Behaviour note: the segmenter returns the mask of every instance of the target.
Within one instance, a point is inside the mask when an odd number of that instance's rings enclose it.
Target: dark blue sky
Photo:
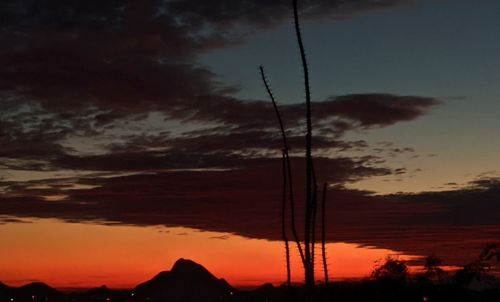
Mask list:
[[[375,190],[382,185],[385,191],[412,191],[438,189],[447,182],[464,183],[481,173],[497,171],[500,167],[497,157],[500,147],[496,131],[500,126],[500,71],[499,1],[489,0],[474,2],[460,0],[456,1],[418,1],[391,9],[365,12],[341,19],[333,17],[305,23],[304,28],[307,51],[311,69],[313,98],[319,102],[332,95],[355,93],[388,93],[436,97],[442,101],[441,105],[419,120],[365,133],[348,133],[349,137],[363,138],[372,142],[389,141],[401,146],[414,148],[423,155],[419,160],[396,159],[391,163],[395,166],[405,164],[412,169],[423,169],[410,179],[390,178],[391,183],[370,182],[367,188]],[[237,96],[248,99],[265,99],[266,95],[257,72],[257,66],[262,63],[268,70],[274,91],[282,103],[300,102],[303,94],[299,59],[291,21],[277,28],[258,31],[240,46],[210,53],[202,57],[201,62],[211,67],[222,81],[237,85],[241,89]]]

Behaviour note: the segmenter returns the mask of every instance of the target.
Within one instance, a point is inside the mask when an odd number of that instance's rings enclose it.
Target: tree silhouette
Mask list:
[[[424,267],[424,274],[423,272],[424,277],[430,281],[436,280],[437,281],[441,281],[445,273],[443,269],[440,266],[442,265],[443,261],[442,259],[434,255],[430,255],[425,258]]]
[[[493,243],[486,246],[485,246],[479,256],[479,259],[483,261],[491,261],[500,262],[500,243]]]
[[[482,281],[485,280],[490,280],[493,278],[490,272],[497,264],[500,260],[500,243],[492,243],[485,246],[479,255],[478,259],[465,265],[460,269],[456,271],[454,278],[455,282],[460,285],[466,286],[474,280]]]
[[[388,281],[393,282],[402,283],[406,282],[409,276],[408,269],[406,263],[402,260],[396,259],[388,256],[383,264],[375,268],[372,273],[372,277],[377,280],[384,281]]]
[[[481,281],[489,278],[488,272],[490,268],[480,261],[474,261],[463,266],[461,269],[457,270],[454,276],[454,280],[458,285],[465,286],[469,285],[473,280]]]

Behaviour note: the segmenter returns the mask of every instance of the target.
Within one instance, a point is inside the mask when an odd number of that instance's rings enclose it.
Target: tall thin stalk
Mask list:
[[[305,232],[304,236],[305,254],[305,280],[306,286],[309,290],[313,290],[315,284],[314,277],[314,263],[312,260],[314,251],[313,250],[313,245],[311,242],[311,229],[313,228],[314,220],[314,210],[315,202],[314,185],[312,150],[312,132],[311,109],[311,98],[308,66],[303,42],[300,27],[298,12],[298,0],[293,0],[293,8],[295,31],[300,53],[302,65],[304,80],[306,111],[306,198],[305,221]]]
[[[282,237],[285,244],[286,261],[287,281],[287,286],[291,288],[291,279],[290,258],[290,254],[289,243],[288,238],[286,232],[286,203],[287,183],[286,160],[285,151],[283,151],[282,156],[282,176],[283,180],[282,191],[282,200],[281,219],[281,223]]]
[[[278,107],[271,90],[266,79],[264,70],[262,66],[260,68],[260,73],[268,94],[272,101],[273,105],[280,126],[283,142],[283,151],[282,158],[284,183],[283,184],[282,227],[282,235],[285,241],[287,252],[287,259],[288,281],[290,285],[288,238],[286,236],[286,227],[284,226],[286,218],[286,188],[288,185],[289,193],[291,220],[292,232],[300,254],[304,269],[306,290],[306,300],[313,301],[314,297],[315,279],[314,273],[315,259],[316,230],[318,189],[312,154],[312,128],[311,105],[311,97],[308,65],[301,33],[298,11],[298,0],[293,0],[293,9],[295,32],[299,48],[304,78],[306,113],[306,133],[305,137],[306,143],[305,151],[306,163],[306,178],[304,234],[304,241],[303,248],[298,236],[295,225],[295,217],[294,194],[289,149],[285,130]],[[325,242],[325,222],[324,211],[326,195],[326,182],[323,188],[322,215],[322,254],[325,273],[325,282],[328,283],[328,277],[326,261]]]
[[[322,197],[321,216],[321,243],[322,255],[323,265],[324,275],[324,279],[326,290],[328,290],[329,280],[328,267],[326,259],[326,233],[325,216],[326,200],[327,188],[327,184],[328,183],[324,182],[323,187]]]
[[[289,147],[286,133],[285,129],[278,106],[267,79],[266,77],[264,68],[261,66],[259,67],[262,80],[264,84],[269,97],[271,99],[275,113],[279,123],[283,144],[284,166],[286,166],[286,173],[283,174],[283,179],[288,181],[284,183],[284,191],[288,184],[289,193],[291,222],[292,235],[299,251],[302,263],[305,264],[304,253],[299,239],[298,234],[295,223],[295,215],[294,192],[293,187],[292,176],[291,163],[289,153]],[[282,228],[284,227],[285,219],[282,215]],[[283,193],[283,199],[287,195],[285,190]],[[282,212],[284,208],[286,205],[282,205]],[[287,260],[287,264],[289,267],[289,260]]]
[[[311,162],[312,180],[312,191],[311,214],[311,268],[313,276],[314,276],[315,266],[315,254],[316,234],[316,230],[317,208],[317,189],[318,191],[317,185],[315,169],[314,164],[315,163]]]

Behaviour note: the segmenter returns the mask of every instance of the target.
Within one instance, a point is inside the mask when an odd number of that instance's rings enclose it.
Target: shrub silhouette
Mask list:
[[[488,267],[484,265],[481,261],[474,261],[463,266],[461,269],[457,270],[454,276],[454,282],[459,285],[464,286],[468,286],[473,280],[481,281],[489,278],[488,271]]]
[[[408,268],[405,262],[401,260],[390,257],[385,258],[385,262],[374,269],[372,273],[372,277],[376,280],[381,281],[388,281],[400,283],[407,283],[409,276]]]
[[[424,277],[430,281],[434,281],[441,282],[445,274],[444,270],[440,267],[442,265],[443,261],[442,259],[434,255],[430,255],[425,258],[424,267],[423,277]]]

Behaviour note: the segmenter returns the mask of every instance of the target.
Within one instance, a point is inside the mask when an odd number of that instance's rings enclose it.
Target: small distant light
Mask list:
[[[14,298],[11,298],[10,301],[14,301]]]
[[[35,299],[35,295],[33,295],[30,297],[34,300]]]
[[[233,293],[231,290],[230,295],[234,295],[234,291]]]
[[[105,300],[107,301],[110,301],[111,299],[109,297]]]
[[[131,296],[134,296],[136,294],[132,293],[131,292]]]

